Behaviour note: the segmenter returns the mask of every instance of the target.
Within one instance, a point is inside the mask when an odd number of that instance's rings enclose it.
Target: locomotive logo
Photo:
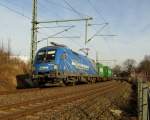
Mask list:
[[[88,70],[89,70],[89,66],[79,63],[76,61],[72,61],[72,65],[74,65],[77,69]]]
[[[65,51],[61,56],[61,57],[63,60],[67,59],[67,53]]]

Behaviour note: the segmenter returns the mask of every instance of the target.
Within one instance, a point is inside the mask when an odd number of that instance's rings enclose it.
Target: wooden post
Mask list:
[[[142,103],[143,101],[142,106],[142,112],[143,110],[142,115],[142,120],[148,120],[148,88],[146,83],[143,83],[143,99]]]

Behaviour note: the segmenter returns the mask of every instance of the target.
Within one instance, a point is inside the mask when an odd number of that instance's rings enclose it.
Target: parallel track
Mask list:
[[[47,87],[43,88],[45,87],[41,88],[32,88],[22,89],[18,89],[10,91],[0,91],[0,95],[6,95],[15,94],[26,93],[30,92],[43,91],[48,89],[51,88],[51,90],[57,88],[63,88],[59,86],[48,86],[50,87],[45,88]],[[64,86],[68,88],[71,87],[73,86],[71,86]],[[81,84],[77,86],[83,86]]]
[[[27,92],[31,92],[36,91],[41,89],[39,88],[32,88],[28,89],[19,89],[11,91],[0,91],[0,95],[7,95],[14,94]]]
[[[15,120],[19,118],[25,117],[25,116],[34,114],[41,111],[48,109],[52,109],[58,106],[59,106],[83,99],[84,99],[92,95],[102,95],[106,93],[110,92],[117,88],[117,87],[116,83],[110,82],[110,83],[101,87],[97,86],[96,87],[83,89],[82,91],[79,90],[62,94],[58,94],[51,96],[43,98],[37,99],[32,100],[20,103],[10,104],[11,105],[1,106],[0,109],[0,120]]]

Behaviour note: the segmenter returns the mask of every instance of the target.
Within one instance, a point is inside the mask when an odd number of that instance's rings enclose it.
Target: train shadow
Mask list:
[[[45,85],[47,84],[41,85],[38,83],[38,81],[33,80],[35,81],[32,80],[30,75],[28,74],[19,74],[21,75],[17,75],[16,78],[16,84],[17,82],[16,88],[18,89],[22,89],[35,88],[39,88],[44,89],[48,88],[61,87],[59,84],[49,84]]]

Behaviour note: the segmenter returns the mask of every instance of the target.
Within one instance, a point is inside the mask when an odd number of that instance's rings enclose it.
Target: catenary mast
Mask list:
[[[35,55],[35,54],[37,47],[37,0],[32,0],[33,4],[32,2],[33,6],[32,11],[32,23],[31,38],[31,45],[30,56],[30,61],[32,66],[33,62],[34,59]]]

